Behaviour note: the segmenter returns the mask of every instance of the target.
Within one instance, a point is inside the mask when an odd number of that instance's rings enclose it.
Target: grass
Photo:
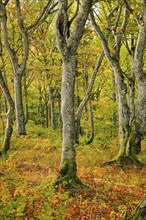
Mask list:
[[[113,165],[105,167],[100,167],[100,163],[110,159],[118,153],[117,138],[113,139],[109,146],[103,146],[94,142],[89,146],[84,145],[77,146],[77,155],[78,175],[80,179],[91,187],[86,189],[82,188],[66,191],[61,185],[57,190],[51,186],[51,182],[55,181],[57,177],[60,163],[61,151],[61,141],[60,132],[51,131],[46,129],[36,128],[32,126],[28,128],[28,135],[20,137],[13,136],[11,149],[5,162],[1,160],[0,173],[0,182],[1,186],[0,197],[0,219],[5,220],[37,220],[65,220],[63,219],[81,220],[85,219],[92,220],[113,220],[115,219],[120,220],[125,215],[127,215],[126,219],[130,219],[130,217],[146,193],[146,174],[145,169],[141,170],[135,167],[130,167],[122,169]],[[142,161],[146,163],[146,142],[143,140],[142,147],[142,151],[139,157]]]

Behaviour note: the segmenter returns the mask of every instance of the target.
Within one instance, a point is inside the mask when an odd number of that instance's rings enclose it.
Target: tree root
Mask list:
[[[79,186],[84,185],[81,181],[77,176],[71,176],[71,177],[68,175],[64,176],[59,176],[58,178],[53,184],[54,187],[61,185],[60,184],[66,189],[74,188],[78,188]]]
[[[111,160],[101,163],[100,165],[103,166],[111,165],[115,163],[116,165],[117,163],[119,167],[124,167],[125,165],[125,167],[129,165],[135,165],[139,168],[142,168],[146,165],[140,161],[136,158],[131,156],[125,156],[121,155]]]
[[[140,220],[144,219],[142,220],[146,219],[146,197],[138,206],[136,209],[136,210],[133,216],[132,215],[132,220],[137,220],[142,219]]]
[[[106,166],[114,164],[112,163],[117,163],[119,161],[117,159],[113,159],[102,163],[100,163],[100,166]]]

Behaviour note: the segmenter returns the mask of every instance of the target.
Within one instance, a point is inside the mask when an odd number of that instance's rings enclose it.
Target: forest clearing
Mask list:
[[[6,220],[21,219],[58,220],[77,220],[82,219],[92,220],[96,219],[103,220],[120,220],[126,215],[126,219],[131,219],[131,217],[138,205],[143,199],[146,192],[146,175],[145,168],[141,169],[131,166],[121,168],[120,166],[111,165],[103,167],[100,164],[112,158],[118,152],[117,139],[113,139],[110,145],[108,146],[101,145],[95,142],[90,145],[83,145],[77,146],[78,175],[82,182],[90,187],[88,188],[81,186],[75,189],[68,189],[60,185],[59,188],[53,188],[50,184],[56,180],[59,171],[61,148],[61,139],[58,135],[58,132],[50,131],[40,128],[36,130],[28,129],[29,134],[27,136],[15,137],[12,138],[12,148],[7,158],[5,163],[1,161],[0,174],[1,189],[0,194],[0,219]],[[146,163],[146,142],[143,141],[142,146],[142,150],[139,156],[142,161]],[[49,139],[45,137],[49,135]]]

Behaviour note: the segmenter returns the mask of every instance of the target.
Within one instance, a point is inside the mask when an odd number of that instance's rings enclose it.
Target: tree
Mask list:
[[[133,216],[132,215],[132,220],[145,220],[146,218],[146,200],[144,197],[144,200],[140,203],[136,209],[136,210]]]
[[[28,26],[25,24],[21,6],[19,0],[16,0],[14,12],[12,16],[14,20],[17,15],[18,23],[18,29],[19,35],[17,45],[12,45],[16,43],[10,41],[11,38],[8,31],[7,21],[7,17],[8,15],[6,7],[9,1],[10,0],[6,0],[4,3],[2,0],[0,2],[0,14],[1,26],[3,37],[3,41],[9,55],[13,67],[14,79],[14,90],[15,100],[16,120],[17,134],[20,135],[26,135],[25,120],[23,107],[22,92],[22,78],[24,75],[26,71],[26,66],[29,54],[29,39],[28,34],[44,21],[50,12],[52,13],[53,8],[55,7],[57,3],[53,4],[52,5],[52,1],[48,1],[48,2],[42,11],[42,12],[38,18],[34,21],[34,23]],[[19,41],[21,42],[19,46]],[[20,48],[22,49],[20,53]]]
[[[7,0],[4,4],[1,0],[0,4],[1,8],[1,25],[3,37],[4,44],[8,52],[13,66],[14,76],[14,81],[15,99],[16,119],[17,130],[17,134],[21,135],[22,134],[26,134],[25,125],[24,115],[22,101],[22,89],[21,80],[25,70],[26,66],[26,62],[28,58],[29,45],[28,40],[28,35],[26,29],[24,28],[24,24],[21,15],[20,4],[18,0],[17,3],[17,11],[19,28],[20,28],[24,45],[24,56],[23,56],[21,64],[19,64],[18,58],[16,55],[16,51],[10,46],[8,33],[7,24],[7,17],[6,6],[8,2]]]
[[[10,147],[10,143],[11,137],[13,130],[13,123],[14,107],[14,101],[13,101],[8,88],[6,84],[2,75],[1,69],[0,71],[0,86],[3,92],[8,104],[7,118],[7,122],[5,132],[5,136],[3,144],[3,148],[1,152],[0,153],[1,154],[4,156],[5,156]]]
[[[143,6],[143,24],[140,25],[138,41],[136,47],[134,54],[134,74],[137,80],[138,86],[138,94],[137,110],[134,112],[133,100],[134,96],[129,96],[129,103],[133,105],[128,105],[127,98],[127,85],[125,82],[125,74],[121,66],[120,61],[121,55],[120,57],[123,40],[123,34],[126,34],[126,29],[128,24],[129,14],[129,7],[125,6],[125,7],[119,5],[114,7],[107,16],[108,26],[104,34],[100,26],[95,20],[93,11],[91,13],[91,17],[92,23],[101,41],[106,57],[108,61],[112,67],[114,74],[115,82],[117,89],[118,104],[119,122],[119,132],[120,150],[117,158],[109,162],[118,161],[122,164],[122,163],[127,161],[131,161],[136,164],[142,166],[142,163],[137,159],[136,152],[137,145],[139,145],[139,140],[137,143],[137,137],[139,132],[143,133],[144,129],[145,117],[146,116],[145,111],[145,97],[144,92],[145,82],[144,80],[145,76],[142,69],[142,62],[144,53],[145,43],[145,32],[146,34],[145,25],[145,9]],[[110,33],[113,33],[113,37],[112,40],[115,44],[114,49],[109,48],[108,39]],[[139,121],[141,117],[141,126],[141,130]],[[112,21],[114,16],[115,22]],[[141,48],[141,52],[140,53],[139,48]]]
[[[91,0],[83,0],[81,6],[80,5],[78,0],[76,10],[73,17],[69,19],[69,15],[68,12],[70,7],[67,0],[60,0],[59,2],[60,6],[56,23],[56,29],[57,43],[61,56],[63,65],[62,75],[61,98],[61,112],[63,125],[62,132],[62,155],[61,162],[60,175],[58,179],[57,183],[64,181],[71,185],[82,184],[76,174],[77,169],[75,151],[75,126],[74,105],[74,90],[76,70],[77,57],[77,49],[79,45],[81,38],[83,34],[84,28],[91,6]],[[80,6],[80,11],[79,9]]]
[[[140,143],[144,136],[144,130],[146,123],[146,93],[145,95],[146,87],[146,75],[144,71],[144,56],[146,44],[146,1],[142,0],[140,6],[140,15],[137,19],[139,29],[137,41],[135,43],[135,48],[132,61],[132,67],[135,78],[137,83],[138,89],[138,96],[136,105],[135,110],[135,114],[133,120],[133,125],[131,130],[130,139],[131,142],[129,144],[137,145]]]
[[[97,73],[101,65],[104,55],[104,53],[102,52],[99,58],[95,67],[92,75],[91,80],[88,86],[85,97],[84,98],[80,104],[78,108],[76,119],[76,143],[79,143],[79,135],[80,131],[79,133],[80,127],[80,121],[83,110],[87,102],[89,101],[89,109],[90,107],[91,109],[90,97],[94,83],[95,79],[96,79]],[[91,111],[93,110],[90,109],[90,114],[91,120],[92,122],[92,115]],[[91,126],[91,130],[93,130],[92,124]],[[91,135],[91,142],[93,137]]]

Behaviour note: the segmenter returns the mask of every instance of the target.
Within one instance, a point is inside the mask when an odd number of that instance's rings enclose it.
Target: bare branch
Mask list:
[[[123,1],[125,4],[128,10],[132,15],[134,11],[135,10],[131,8],[127,1],[128,0],[123,0]],[[135,19],[138,25],[140,25],[139,19],[135,14]]]
[[[128,8],[125,8],[124,13],[124,17],[121,27],[122,32],[125,33],[126,29],[128,23],[129,13],[127,9]]]
[[[18,0],[16,0],[16,6],[17,12],[18,24],[20,29],[23,34],[25,30],[24,25],[24,24],[21,13],[20,1]]]
[[[80,104],[78,108],[76,120],[76,139],[78,139],[79,127],[81,116],[84,108],[86,104],[90,98],[90,97],[93,87],[98,71],[102,63],[104,56],[104,51],[102,51],[99,57],[96,65],[93,71],[90,82],[89,84],[84,98]]]
[[[6,48],[9,54],[11,60],[14,65],[14,62],[16,66],[16,64],[17,59],[15,51],[11,48],[9,41],[8,33],[7,22],[7,13],[5,7],[6,7],[4,3],[1,2],[0,5],[0,14],[1,26],[3,41]]]
[[[20,1],[18,0],[16,0],[16,7],[17,11],[18,23],[22,36],[23,40],[23,43],[24,53],[22,62],[20,66],[22,74],[24,73],[23,70],[25,69],[27,60],[28,59],[29,51],[29,46],[28,35],[25,25],[24,27],[24,22],[22,18],[20,3]]]
[[[128,0],[123,0],[123,1],[125,4],[130,13],[133,13],[134,10],[131,8],[127,1]]]
[[[114,31],[116,31],[116,29],[117,29],[120,18],[122,10],[122,7],[119,7],[118,10],[118,12],[115,24],[113,28]]]
[[[48,2],[44,8],[42,12],[38,18],[34,23],[27,27],[27,29],[28,31],[34,29],[39,25],[47,18],[48,14],[50,14],[56,11],[58,9],[53,10],[58,4],[58,2],[56,2],[56,3],[51,6],[53,7],[50,7],[52,2],[52,0],[48,1]]]
[[[125,46],[129,54],[131,55],[131,51],[128,43],[127,38],[124,32],[124,37],[125,39],[124,43],[125,41]]]
[[[118,10],[119,6],[117,6],[111,10],[108,14],[107,16],[107,20],[109,20],[114,13],[114,12]]]
[[[79,0],[77,0],[77,4],[76,11],[72,18],[70,19],[69,24],[70,26],[71,24],[77,16],[78,15],[79,7]]]
[[[71,46],[73,50],[76,51],[76,49],[81,38],[83,34],[85,23],[87,21],[88,15],[91,9],[92,3],[92,1],[90,0],[84,0],[81,5],[80,12],[76,19],[73,30],[72,29],[72,33],[69,39],[68,44],[71,49]]]
[[[104,51],[105,54],[110,64],[113,64],[113,59],[111,55],[107,40],[106,39],[102,31],[99,26],[95,20],[94,14],[92,10],[90,13],[90,15],[91,21],[95,31],[99,37],[101,41]]]
[[[3,76],[1,70],[0,71],[0,87],[3,92],[4,95],[9,105],[14,107],[14,102],[11,96],[8,88],[6,84]]]

